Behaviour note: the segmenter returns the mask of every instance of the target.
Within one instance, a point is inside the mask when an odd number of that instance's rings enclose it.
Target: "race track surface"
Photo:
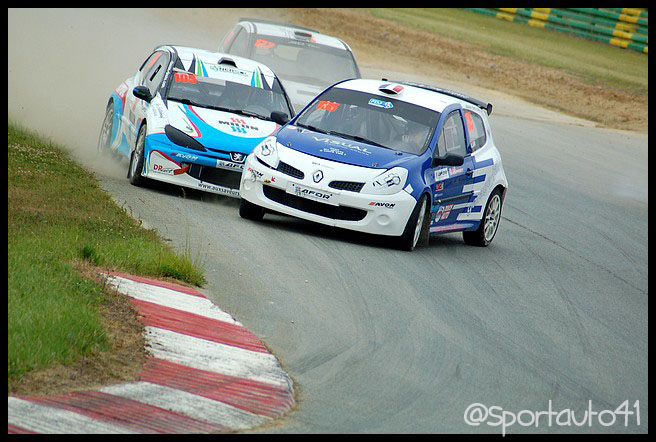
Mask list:
[[[157,43],[179,43],[215,48],[227,27],[210,32],[203,14],[184,14],[184,26],[173,26],[171,20],[141,11],[55,11],[9,10],[9,116],[75,148],[74,155],[95,172],[105,190],[148,227],[157,229],[177,250],[189,250],[204,266],[211,300],[246,326],[268,346],[296,382],[299,409],[277,424],[257,431],[288,433],[393,433],[480,432],[500,434],[500,427],[467,425],[462,417],[469,404],[495,405],[515,413],[526,410],[569,409],[580,419],[591,402],[593,411],[614,410],[626,401],[640,405],[640,427],[631,416],[626,427],[622,415],[613,426],[545,426],[510,427],[506,432],[648,432],[648,136],[524,117],[526,113],[496,107],[490,121],[510,185],[498,234],[490,248],[465,246],[460,233],[433,237],[430,246],[408,253],[389,248],[385,239],[330,228],[287,217],[267,214],[261,223],[240,219],[237,199],[187,192],[163,184],[137,189],[124,178],[128,165],[96,160],[94,151],[107,97],[120,82],[134,71]],[[57,42],[78,54],[68,60],[42,47]],[[48,36],[39,30],[54,14],[62,27]],[[249,13],[226,10],[224,26]],[[363,67],[363,76],[378,76],[383,66]],[[119,49],[136,37],[144,37],[123,54]]]

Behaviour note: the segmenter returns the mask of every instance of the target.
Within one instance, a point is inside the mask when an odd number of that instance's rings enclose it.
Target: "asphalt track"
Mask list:
[[[172,42],[210,46],[224,32],[201,33],[208,20],[194,14],[185,17],[196,28],[170,29],[170,37],[162,37],[162,22],[138,11],[117,20],[118,12],[77,11],[59,19],[61,29],[49,36],[34,37],[50,15],[63,14],[9,10],[9,115],[60,141],[79,147],[74,154],[93,171],[119,204],[167,238],[176,249],[189,251],[204,267],[208,283],[203,293],[264,341],[296,382],[299,409],[274,425],[257,431],[288,433],[470,433],[501,433],[501,427],[466,425],[463,416],[469,404],[478,403],[517,413],[523,410],[542,411],[571,409],[579,422],[586,410],[614,410],[628,400],[630,411],[639,400],[640,424],[618,415],[614,425],[548,426],[544,417],[538,427],[514,425],[506,432],[648,432],[648,139],[646,135],[567,124],[545,118],[524,118],[531,113],[497,105],[490,122],[510,185],[497,238],[489,248],[466,247],[459,233],[433,237],[429,246],[408,254],[387,247],[387,240],[268,214],[261,223],[240,219],[237,200],[191,192],[160,184],[146,189],[131,186],[124,175],[128,165],[98,162],[88,153],[95,145],[107,94],[129,75],[157,43]],[[38,65],[61,71],[68,62],[68,75],[56,75],[57,84],[29,81],[34,74],[25,68],[29,50],[82,35],[88,39],[68,42],[85,61],[42,50],[33,56]],[[148,36],[121,59],[115,48],[137,34]],[[364,66],[363,74],[378,77],[382,66]],[[248,14],[230,13],[225,21]]]

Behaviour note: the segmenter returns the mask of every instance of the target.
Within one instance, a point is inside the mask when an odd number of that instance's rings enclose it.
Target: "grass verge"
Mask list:
[[[82,358],[88,366],[96,356],[111,362],[104,354],[117,348],[116,329],[124,326],[130,311],[119,304],[127,305],[127,300],[113,299],[101,283],[93,278],[95,267],[154,277],[172,277],[189,284],[202,285],[205,280],[198,264],[186,253],[181,256],[173,252],[154,231],[145,229],[112,201],[111,197],[100,189],[92,175],[70,159],[61,148],[8,121],[8,388],[10,393],[22,385],[25,377],[37,371],[59,365],[73,365]],[[105,368],[105,374],[121,377],[121,365],[131,356],[127,355],[114,366]],[[123,334],[119,341],[128,339]]]

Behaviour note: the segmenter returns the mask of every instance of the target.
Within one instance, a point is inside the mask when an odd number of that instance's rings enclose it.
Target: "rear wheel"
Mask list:
[[[240,217],[251,220],[258,221],[262,219],[264,215],[264,209],[261,207],[246,200],[242,198],[241,201],[239,211]]]
[[[130,157],[128,173],[128,176],[130,183],[136,186],[143,186],[147,180],[142,175],[144,160],[146,130],[146,126],[144,123],[139,131],[135,147]]]
[[[426,195],[422,195],[409,218],[403,233],[399,238],[399,246],[402,250],[413,251],[418,245],[421,246],[426,245],[428,242],[429,231],[428,233],[429,223],[426,221],[430,214],[428,210],[428,198]]]
[[[485,212],[478,229],[475,231],[463,231],[463,238],[466,244],[482,247],[485,247],[489,245],[495,237],[500,221],[502,205],[501,192],[497,187],[492,193],[486,205]]]

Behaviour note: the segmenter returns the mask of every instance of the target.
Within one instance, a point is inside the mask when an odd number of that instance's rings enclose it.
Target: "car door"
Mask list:
[[[464,163],[460,166],[449,166],[441,165],[432,169],[431,184],[433,195],[433,204],[431,212],[431,232],[439,232],[459,229],[457,218],[459,214],[470,210],[472,193],[468,188],[471,183],[474,166],[470,148],[461,110],[457,109],[450,112],[444,117],[444,123],[440,132],[434,156],[443,157],[447,154],[456,154],[464,157]]]
[[[169,56],[168,52],[160,50],[155,52],[146,60],[137,74],[133,87],[142,85],[147,87],[153,96],[157,91],[163,79],[168,66]],[[127,139],[129,140],[131,146],[135,144],[141,122],[144,118],[148,103],[143,100],[136,98],[130,90],[126,96],[126,103],[124,115],[128,129]]]

